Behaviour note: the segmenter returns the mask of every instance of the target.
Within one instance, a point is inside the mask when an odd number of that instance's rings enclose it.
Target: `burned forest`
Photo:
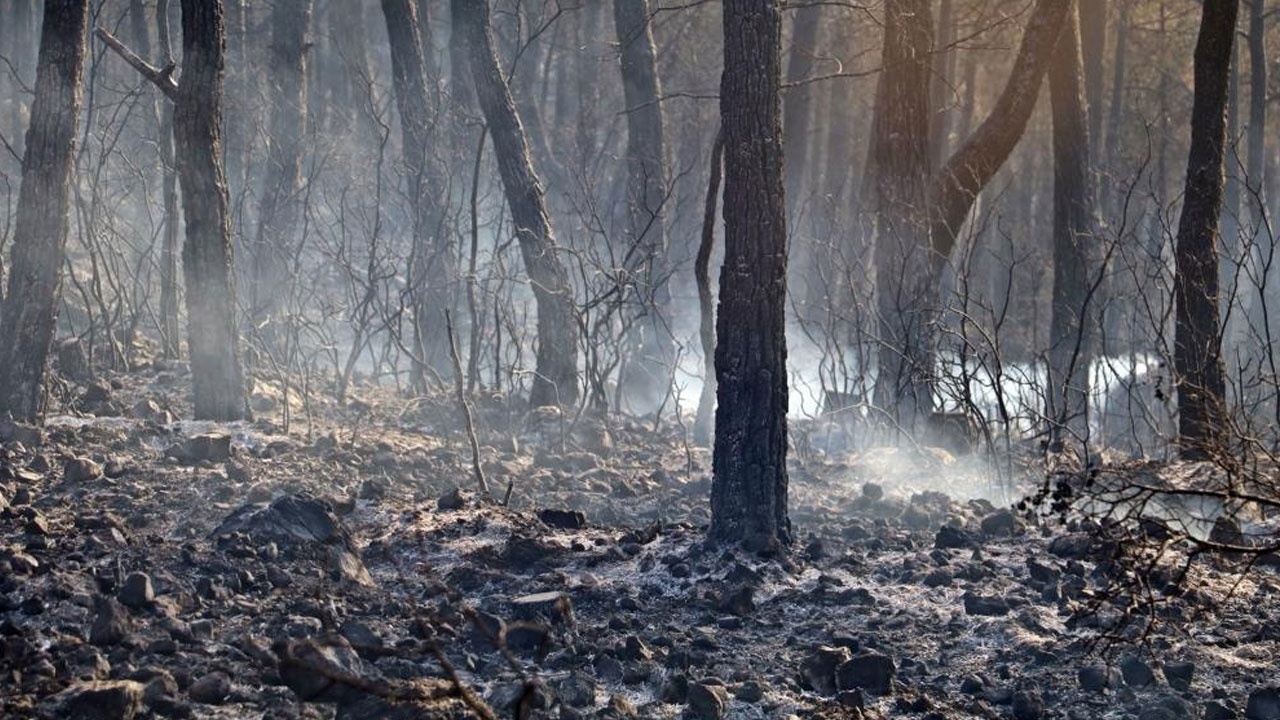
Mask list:
[[[360,720],[427,718],[763,720],[1280,720],[1280,255],[1271,219],[1280,209],[1280,137],[1267,123],[1280,101],[1280,1],[1218,0],[0,0],[0,718]]]

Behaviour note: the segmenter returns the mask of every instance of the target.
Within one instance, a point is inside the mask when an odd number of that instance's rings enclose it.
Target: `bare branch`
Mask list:
[[[175,67],[171,62],[163,68],[155,67],[136,54],[108,31],[100,27],[95,29],[95,36],[101,39],[104,43],[144,77],[155,85],[171,100],[176,101],[178,93],[178,87],[172,76]]]

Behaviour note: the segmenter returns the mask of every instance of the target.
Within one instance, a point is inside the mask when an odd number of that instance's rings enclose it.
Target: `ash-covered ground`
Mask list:
[[[261,385],[254,400],[265,421],[227,426],[175,421],[188,382],[182,367],[159,365],[84,390],[42,430],[0,422],[0,717],[352,718],[470,717],[627,718],[1141,718],[1280,718],[1276,673],[1280,581],[1273,558],[1197,558],[1176,582],[1168,566],[1137,569],[1115,559],[1118,546],[1096,522],[1046,523],[1007,507],[1016,494],[981,463],[930,450],[796,457],[791,467],[791,512],[797,542],[785,557],[762,558],[707,543],[709,454],[687,444],[677,424],[523,414],[495,400],[476,409],[483,466],[494,500],[479,497],[459,413],[447,400],[412,403],[369,389],[344,406],[293,403],[288,433],[280,424],[284,398]],[[1038,474],[1032,462],[1020,470],[1033,486]]]

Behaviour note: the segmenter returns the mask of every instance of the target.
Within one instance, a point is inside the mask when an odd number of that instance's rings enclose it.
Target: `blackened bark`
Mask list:
[[[578,351],[579,333],[576,308],[566,270],[556,253],[555,241],[546,207],[543,189],[530,159],[529,145],[509,88],[494,51],[488,0],[451,0],[453,28],[464,48],[479,104],[486,119],[516,232],[537,305],[537,349],[536,370],[530,400],[533,406],[576,404],[579,392],[578,371]]]
[[[280,335],[288,264],[297,250],[301,217],[302,152],[307,133],[307,74],[306,43],[312,15],[311,0],[276,2],[271,13],[272,35],[267,66],[270,103],[270,129],[252,275],[251,312],[255,326],[262,328],[269,343],[274,344],[284,339]]]
[[[225,42],[222,0],[182,0],[183,61],[182,80],[176,94],[174,123],[177,163],[186,228],[183,262],[188,320],[188,338],[194,395],[195,419],[226,421],[242,419],[248,415],[235,320],[236,309],[228,193],[224,174],[220,136]]]
[[[1076,13],[1074,9],[1068,16],[1057,45],[1048,78],[1053,122],[1054,193],[1053,212],[1053,281],[1049,346],[1049,392],[1047,412],[1050,444],[1056,447],[1067,441],[1084,443],[1087,438],[1087,410],[1088,366],[1091,355],[1093,330],[1088,306],[1093,236],[1092,174],[1090,160],[1090,147],[1082,81],[1083,67]]]
[[[953,4],[952,0],[940,0],[932,58],[933,66],[931,84],[930,109],[932,116],[929,133],[930,165],[935,166],[945,160],[948,149],[952,111],[947,99],[952,92],[956,63],[956,51],[950,47],[955,41],[956,30]]]
[[[780,116],[781,61],[780,56],[781,12],[779,0],[725,0],[723,5],[724,59],[720,99],[724,146],[725,182],[724,190],[725,258],[720,277],[720,302],[717,315],[716,371],[718,382],[713,467],[711,535],[717,539],[740,543],[751,551],[771,551],[792,540],[787,510],[786,417],[788,402],[785,325],[787,239]]]
[[[61,271],[67,238],[70,189],[82,91],[88,9],[87,0],[46,0],[30,123],[26,136],[7,294],[0,312],[0,416],[31,422],[40,417],[45,368],[55,328]]]
[[[648,0],[614,0],[614,15],[627,117],[628,137],[626,161],[628,177],[627,202],[628,213],[626,255],[633,258],[628,269],[637,274],[637,302],[651,314],[641,324],[640,357],[629,383],[645,405],[658,403],[665,394],[670,378],[674,352],[666,319],[669,303],[666,217],[667,179],[665,156],[665,137],[653,38],[649,20],[650,10]]]
[[[932,48],[931,18],[927,0],[889,0],[885,5],[883,69],[877,89],[868,164],[875,172],[863,186],[871,192],[879,335],[879,360],[875,393],[876,403],[909,429],[917,417],[925,417],[932,409],[932,317],[937,305],[938,287],[930,271],[930,250],[925,237],[926,184],[930,174],[929,125],[930,52]]]
[[[426,390],[426,367],[441,373],[450,372],[443,311],[453,305],[451,270],[454,266],[454,252],[444,206],[445,185],[437,158],[432,156],[434,139],[438,137],[436,117],[430,104],[424,54],[414,3],[409,0],[381,0],[390,44],[395,94],[401,120],[404,160],[413,215],[413,250],[410,273],[415,299],[415,384],[419,390]]]
[[[1223,193],[1226,140],[1226,105],[1239,0],[1220,0],[1204,3],[1194,62],[1194,96],[1191,123],[1191,137],[1184,199],[1177,234],[1174,292],[1176,304],[1175,365],[1178,394],[1180,455],[1185,459],[1205,459],[1223,451],[1225,385],[1222,366],[1218,306],[1218,263],[1216,246]]]
[[[713,144],[700,241],[695,261],[695,278],[699,297],[700,319],[700,341],[704,358],[704,381],[696,414],[693,433],[694,443],[704,447],[710,445],[717,389],[715,361],[716,338],[714,296],[711,284],[709,268],[714,245],[716,215],[723,169],[723,133],[718,131]]]
[[[1119,204],[1119,198],[1114,190],[1115,184],[1114,171],[1118,167],[1121,144],[1121,123],[1124,116],[1125,100],[1124,90],[1127,73],[1128,38],[1131,21],[1129,3],[1122,3],[1116,23],[1112,82],[1105,129],[1105,140],[1097,138],[1104,152],[1101,169],[1100,196],[1102,211],[1107,218],[1115,217]],[[1161,73],[1160,103],[1164,103],[1166,99],[1163,90],[1165,75]],[[1164,112],[1159,116],[1164,123]],[[1163,162],[1162,153],[1157,162]]]

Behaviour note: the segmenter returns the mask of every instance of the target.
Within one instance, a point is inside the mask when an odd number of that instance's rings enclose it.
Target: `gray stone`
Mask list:
[[[1003,597],[978,595],[972,592],[966,592],[962,598],[966,614],[976,616],[1002,616],[1008,614],[1011,610],[1010,605]]]
[[[96,479],[102,476],[102,467],[96,462],[88,458],[77,457],[68,460],[64,465],[64,481],[71,483],[78,483]]]
[[[456,487],[449,492],[439,498],[437,502],[437,509],[440,511],[454,511],[463,509],[469,501],[469,495],[464,491]]]
[[[231,694],[232,687],[230,678],[224,672],[212,672],[201,677],[194,682],[188,690],[188,694],[192,701],[205,704],[216,705],[224,704]]]
[[[118,596],[119,601],[126,606],[134,608],[143,608],[154,601],[155,595],[151,579],[148,574],[141,572],[133,572],[127,576]]]
[[[126,612],[113,598],[99,595],[94,597],[95,611],[95,616],[90,628],[89,640],[93,645],[102,646],[115,645],[122,641],[129,632],[130,626]]]
[[[1044,701],[1037,687],[1028,687],[1014,691],[1012,698],[1012,712],[1015,720],[1039,720],[1044,716],[1045,708]]]
[[[1129,655],[1121,658],[1119,666],[1126,685],[1133,687],[1146,687],[1152,685],[1155,681],[1155,675],[1150,665],[1135,655]]]
[[[1185,691],[1190,688],[1196,668],[1195,662],[1185,661],[1187,662],[1171,662],[1163,664],[1162,671],[1169,686],[1176,690]]]
[[[1280,687],[1272,686],[1254,690],[1249,695],[1246,707],[1245,716],[1248,720],[1280,720]]]
[[[986,517],[979,523],[984,534],[991,536],[1011,536],[1020,531],[1022,524],[1019,518],[1011,511],[1007,509],[1002,509]]]
[[[852,654],[848,648],[842,647],[819,646],[805,658],[800,667],[800,674],[802,682],[819,694],[830,697],[836,694],[836,669],[852,658]]]
[[[840,690],[862,689],[874,695],[886,695],[892,693],[896,670],[894,662],[889,656],[880,653],[866,652],[855,656],[838,667],[836,673],[836,687]]]

